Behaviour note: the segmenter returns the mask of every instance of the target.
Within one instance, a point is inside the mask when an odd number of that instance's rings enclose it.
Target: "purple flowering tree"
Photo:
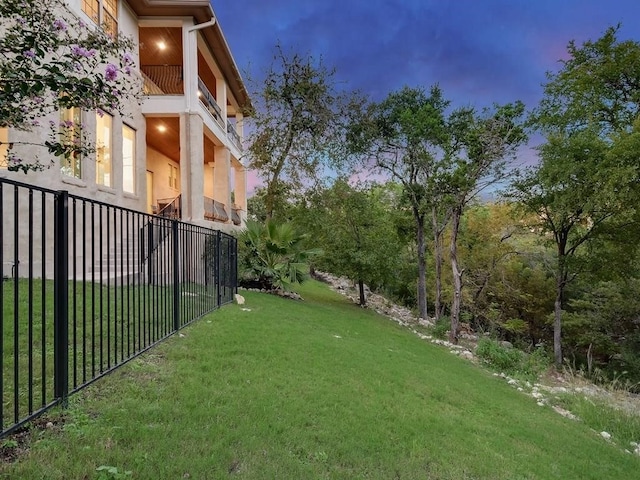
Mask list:
[[[0,127],[9,127],[24,131],[45,132],[34,136],[36,140],[25,142],[12,142],[8,144],[7,166],[9,170],[18,171],[42,170],[54,164],[59,157],[68,158],[74,155],[91,153],[94,149],[72,131],[83,131],[68,121],[62,122],[51,114],[73,107],[100,112],[105,111],[122,113],[128,103],[139,98],[141,90],[139,79],[134,74],[134,60],[130,53],[133,46],[131,39],[120,36],[114,37],[96,25],[86,25],[69,9],[64,0],[0,0]],[[34,146],[42,148],[42,153],[33,155]],[[25,147],[29,147],[29,158],[24,151]]]

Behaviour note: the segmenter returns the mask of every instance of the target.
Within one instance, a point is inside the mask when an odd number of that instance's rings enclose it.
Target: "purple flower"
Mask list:
[[[116,66],[112,64],[108,64],[106,67],[105,73],[105,77],[107,81],[114,81],[117,77],[118,70]]]
[[[129,53],[128,52],[123,55],[123,61],[125,65],[132,65],[134,62],[133,56]]]
[[[93,57],[97,54],[95,49],[88,50],[85,48],[81,46],[77,45],[73,45],[72,48],[72,54],[76,56],[88,58]]]
[[[64,21],[60,19],[56,19],[53,23],[53,26],[54,30],[59,32],[62,31],[66,31],[67,27],[67,25]]]
[[[31,58],[31,59],[35,57],[36,55],[33,49],[31,49],[23,52],[23,56],[27,58]]]

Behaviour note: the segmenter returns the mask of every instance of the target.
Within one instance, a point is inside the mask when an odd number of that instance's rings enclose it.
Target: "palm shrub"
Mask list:
[[[305,246],[306,235],[298,233],[291,223],[281,223],[272,219],[262,223],[252,220],[248,220],[245,228],[238,237],[239,254],[238,271],[240,284],[244,286],[257,286],[263,289],[271,290],[275,289],[288,290],[295,284],[301,283],[309,278],[309,260],[321,252],[317,249],[310,249]]]

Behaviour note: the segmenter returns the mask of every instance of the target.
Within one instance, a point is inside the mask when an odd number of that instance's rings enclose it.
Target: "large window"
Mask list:
[[[135,188],[135,143],[136,133],[133,129],[126,125],[123,125],[122,135],[123,137],[123,153],[122,157],[123,163],[123,191],[131,193],[135,193],[136,189]]]
[[[8,153],[8,128],[0,128],[0,168],[6,168],[7,166],[6,158]]]
[[[96,183],[103,186],[112,187],[112,116],[106,113],[96,114]]]
[[[172,164],[168,164],[169,170],[169,186],[174,189],[178,190],[178,168]]]
[[[60,142],[67,145],[76,144],[82,141],[81,123],[82,121],[80,108],[75,107],[61,111]],[[60,161],[61,165],[61,172],[68,176],[76,178],[81,178],[82,174],[82,157],[81,152],[77,151],[71,154],[68,158],[62,157]]]
[[[102,25],[105,31],[113,36],[116,36],[118,32],[117,13],[117,0],[82,0],[82,10],[97,24]]]

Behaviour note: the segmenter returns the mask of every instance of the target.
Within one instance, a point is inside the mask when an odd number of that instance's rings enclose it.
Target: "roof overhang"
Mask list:
[[[153,17],[171,16],[176,17],[193,17],[196,25],[210,21],[215,15],[209,0],[127,0],[127,2],[136,15],[140,17],[146,16]],[[237,100],[240,107],[248,110],[251,106],[251,102],[242,78],[220,26],[217,21],[213,26],[202,29],[201,32],[205,40],[216,54],[216,59],[233,95]]]

